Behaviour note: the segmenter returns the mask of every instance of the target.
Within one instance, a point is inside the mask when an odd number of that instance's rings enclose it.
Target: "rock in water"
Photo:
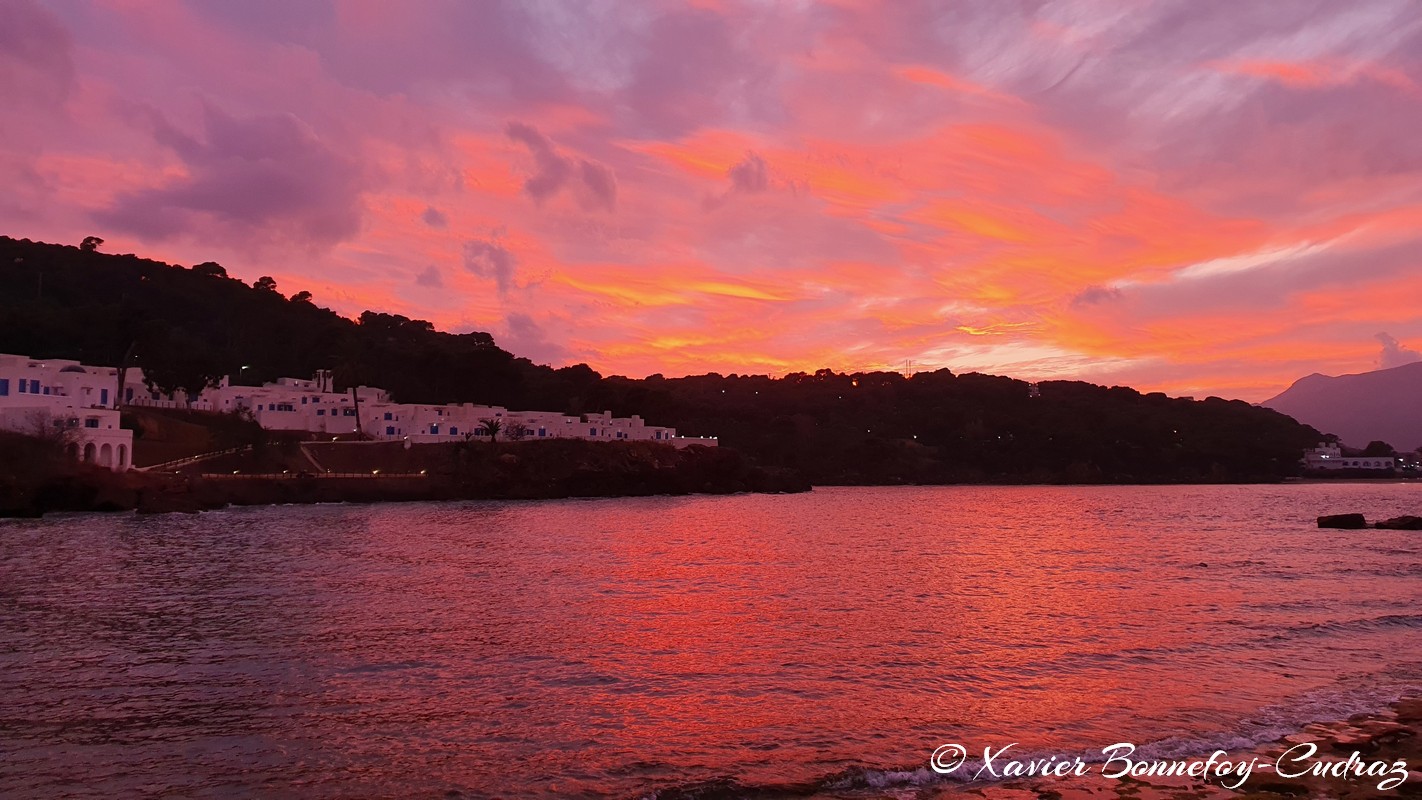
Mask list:
[[[1408,515],[1404,515],[1377,522],[1375,527],[1381,529],[1406,530],[1422,530],[1422,517]]]
[[[1318,517],[1317,524],[1319,528],[1352,529],[1362,529],[1368,527],[1364,515],[1360,513],[1352,513],[1348,514],[1326,515]]]

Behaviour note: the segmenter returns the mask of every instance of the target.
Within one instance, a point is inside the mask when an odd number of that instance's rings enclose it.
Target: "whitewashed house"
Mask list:
[[[303,431],[336,435],[352,434],[360,429],[355,397],[350,392],[335,392],[330,371],[322,371],[310,380],[286,378],[260,386],[233,386],[228,379],[203,393],[202,399],[217,409],[227,411],[246,410],[264,429]],[[357,387],[361,404],[388,402],[388,393],[381,389],[369,387]]]
[[[140,369],[129,368],[120,391],[117,368],[84,366],[75,361],[34,359],[22,356],[0,355],[0,427],[28,433],[63,431],[78,459],[126,471],[132,463],[132,432],[119,427],[119,404],[216,412],[246,411],[265,429],[306,432],[342,436],[363,432],[368,438],[416,443],[454,442],[488,437],[486,420],[498,421],[500,440],[570,438],[597,441],[656,441],[678,446],[717,446],[715,437],[681,437],[673,428],[647,425],[641,417],[617,418],[609,411],[578,416],[546,411],[511,411],[504,407],[473,404],[396,404],[385,389],[362,386],[350,391],[337,392],[331,371],[320,371],[311,379],[284,378],[259,386],[236,386],[226,377],[192,398],[181,391],[166,395],[149,388]]]
[[[0,428],[29,435],[60,437],[68,451],[77,459],[121,472],[129,469],[132,463],[133,432],[120,427],[120,413],[114,406],[118,391],[117,368],[85,366],[76,361],[35,359],[24,356],[0,354]]]
[[[717,446],[715,437],[678,437],[674,428],[647,425],[641,417],[617,418],[610,411],[580,416],[541,411],[512,411],[504,407],[475,404],[413,404],[392,402],[386,389],[358,386],[353,392],[335,392],[330,372],[325,370],[309,380],[286,378],[258,387],[233,386],[226,380],[201,395],[202,404],[217,410],[247,409],[266,430],[297,430],[336,435],[349,434],[359,430],[372,439],[408,441],[412,443],[452,442],[487,437],[486,420],[499,422],[498,439],[524,439],[573,438],[598,441],[659,441],[682,447],[692,445]]]

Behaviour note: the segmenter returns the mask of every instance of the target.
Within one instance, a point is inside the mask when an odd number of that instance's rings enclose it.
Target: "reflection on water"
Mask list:
[[[1403,531],[1317,531],[1316,514],[1362,510],[1375,517],[1417,512],[1422,487],[1403,485],[1263,487],[951,488],[821,489],[810,495],[242,509],[186,517],[81,516],[0,523],[0,782],[12,796],[446,796],[636,797],[658,788],[729,776],[745,786],[815,780],[848,770],[922,766],[936,743],[954,741],[1080,752],[1125,739],[1185,752],[1271,735],[1303,720],[1374,706],[1404,685],[1417,685],[1422,652],[1422,535]]]

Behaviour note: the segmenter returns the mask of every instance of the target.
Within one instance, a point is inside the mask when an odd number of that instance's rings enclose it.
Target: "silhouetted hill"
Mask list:
[[[1412,450],[1422,445],[1422,361],[1388,369],[1331,377],[1316,373],[1300,379],[1279,395],[1260,404],[1291,416],[1303,423],[1336,435],[1347,445],[1361,448],[1373,441],[1384,441],[1402,450]]]
[[[1268,480],[1295,473],[1301,450],[1317,441],[1320,433],[1274,411],[1216,397],[1198,401],[1068,381],[1043,382],[1035,394],[1025,381],[979,374],[955,375],[946,369],[907,378],[897,373],[799,373],[780,378],[712,374],[679,378],[605,378],[584,364],[555,369],[509,354],[486,333],[453,334],[437,331],[428,322],[368,311],[351,320],[314,304],[306,292],[285,298],[268,278],[249,287],[212,262],[186,269],[140,258],[0,237],[0,351],[116,365],[127,354],[164,388],[199,386],[221,374],[250,384],[334,367],[338,387],[362,384],[386,387],[400,403],[478,402],[577,414],[610,409],[674,427],[688,435],[712,435],[763,465],[794,468],[817,483],[1062,482],[1152,482]]]

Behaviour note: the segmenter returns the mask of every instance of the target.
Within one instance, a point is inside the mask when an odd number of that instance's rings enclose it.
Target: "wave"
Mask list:
[[[1338,685],[1300,695],[1286,702],[1260,708],[1228,730],[1197,734],[1181,733],[1139,745],[1133,759],[1170,760],[1206,757],[1217,750],[1234,751],[1247,750],[1297,732],[1312,723],[1343,721],[1356,714],[1382,711],[1405,695],[1422,688],[1422,664],[1407,664],[1374,676],[1349,676],[1349,686]],[[854,767],[810,780],[775,783],[745,783],[727,776],[662,788],[641,796],[641,800],[783,800],[841,795],[847,792],[875,790],[913,789],[936,786],[998,783],[1022,778],[994,777],[979,773],[984,763],[981,758],[968,758],[950,774],[935,773],[926,763]],[[1100,764],[1106,759],[1102,750],[1115,742],[1102,742],[1096,747],[1077,750],[1015,750],[996,759],[999,770],[1006,759],[1024,762],[1044,761],[1055,757],[1056,763],[1078,759],[1087,764]]]
[[[1422,628],[1422,614],[1388,614],[1374,617],[1313,623],[1292,627],[1274,637],[1276,639],[1287,639],[1299,636],[1323,636],[1339,634],[1372,632],[1397,628]]]

